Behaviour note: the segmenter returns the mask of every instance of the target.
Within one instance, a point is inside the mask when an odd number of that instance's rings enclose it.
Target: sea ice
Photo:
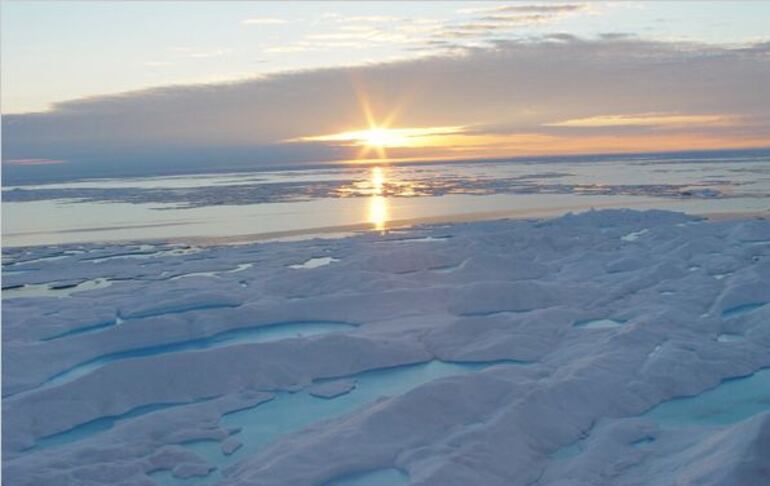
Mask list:
[[[770,460],[770,352],[770,222],[759,220],[711,221],[665,211],[604,210],[541,220],[499,221],[420,227],[393,234],[364,234],[338,239],[202,247],[126,244],[7,249],[4,262],[3,347],[3,480],[11,486],[107,484],[242,485],[514,485],[765,484]],[[36,285],[63,296],[20,297],[19,291]],[[110,285],[68,293],[100,278]]]

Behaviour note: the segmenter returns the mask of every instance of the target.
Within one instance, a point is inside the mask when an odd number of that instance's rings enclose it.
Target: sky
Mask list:
[[[337,160],[468,158],[760,147],[770,145],[770,23],[770,2],[319,2],[5,2],[1,6],[3,173],[66,174],[152,173],[160,171],[259,165],[288,165]]]

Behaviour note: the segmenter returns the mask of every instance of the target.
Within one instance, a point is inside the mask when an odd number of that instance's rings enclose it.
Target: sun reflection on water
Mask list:
[[[373,225],[375,230],[380,231],[384,231],[386,228],[386,224],[389,219],[389,211],[388,200],[382,196],[373,196],[369,199],[368,210],[368,221]]]
[[[373,167],[370,174],[371,194],[368,203],[368,212],[367,216],[368,222],[372,224],[375,230],[380,231],[384,231],[389,218],[389,206],[387,198],[383,196],[384,186],[386,181],[386,177],[382,168],[378,167]]]
[[[385,180],[385,176],[383,170],[379,167],[374,167],[371,171],[370,179],[373,192],[374,195],[381,195],[383,191]]]

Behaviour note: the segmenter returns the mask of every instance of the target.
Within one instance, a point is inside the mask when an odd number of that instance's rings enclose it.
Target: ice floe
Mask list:
[[[770,459],[770,304],[770,222],[758,220],[709,221],[669,211],[605,210],[542,220],[501,221],[420,227],[395,233],[365,234],[339,239],[197,247],[156,244],[90,245],[11,249],[4,254],[3,329],[3,480],[10,485],[157,484],[192,485],[514,485],[764,484]],[[47,289],[39,295],[23,295],[23,289]],[[110,282],[86,290],[87,282]]]

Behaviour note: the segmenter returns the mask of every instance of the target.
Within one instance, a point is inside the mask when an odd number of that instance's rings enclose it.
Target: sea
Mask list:
[[[455,162],[314,164],[282,170],[277,168],[155,176],[82,179],[64,182],[2,186],[2,243],[5,248],[78,243],[160,241],[199,244],[235,243],[258,240],[340,236],[362,231],[386,232],[417,224],[513,218],[540,218],[604,208],[663,209],[713,217],[770,216],[770,150],[732,151],[527,158]]]

